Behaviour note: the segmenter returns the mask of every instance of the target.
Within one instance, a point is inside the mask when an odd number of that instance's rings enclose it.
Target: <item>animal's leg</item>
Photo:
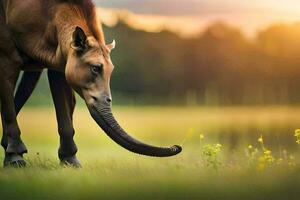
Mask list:
[[[28,99],[30,97],[38,82],[42,73],[42,71],[25,71],[23,74],[22,78],[19,85],[18,84],[17,90],[15,94],[15,100],[14,98],[15,105],[15,109],[17,114],[18,116],[18,114]]]
[[[65,77],[64,73],[59,72],[51,70],[48,70],[48,77],[51,91],[53,100],[55,105],[57,121],[58,125],[58,130],[60,137],[60,146],[58,152],[59,159],[60,159],[62,164],[70,165],[76,167],[80,167],[80,162],[76,159],[77,148],[73,138],[75,132],[73,126],[73,114],[75,106],[75,98],[74,93],[71,88],[68,84]]]
[[[3,130],[3,134],[2,138],[1,143],[5,151],[4,166],[12,166],[21,167],[27,165],[23,158],[23,154],[27,153],[27,149],[21,139],[20,135],[21,133],[17,122],[14,101],[14,90],[18,75],[20,70],[13,66],[17,63],[7,61],[3,58],[2,62],[0,65],[0,87],[1,109],[1,113]],[[6,66],[2,66],[4,62]],[[10,68],[6,67],[9,66]]]

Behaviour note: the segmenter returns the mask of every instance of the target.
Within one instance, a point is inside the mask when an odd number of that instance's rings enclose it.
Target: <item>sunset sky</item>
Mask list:
[[[210,23],[214,21],[225,21],[242,29],[249,36],[254,35],[257,30],[260,30],[273,23],[292,23],[300,21],[300,0],[253,0],[249,1],[233,0],[95,0],[96,5],[105,8],[109,8],[127,10],[135,14],[131,21],[138,28],[143,28],[157,30],[163,25],[173,30],[179,27],[184,27],[186,33],[182,33],[187,35],[195,32],[200,31]]]

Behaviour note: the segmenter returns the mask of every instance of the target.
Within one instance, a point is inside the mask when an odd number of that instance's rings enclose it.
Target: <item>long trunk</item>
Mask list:
[[[179,147],[181,146],[175,145],[169,148],[159,147],[152,146],[141,142],[133,138],[126,133],[118,123],[115,119],[112,113],[110,108],[102,108],[90,107],[89,109],[91,114],[94,119],[109,137],[121,146],[130,151],[135,153],[149,156],[160,157],[166,157],[173,156],[181,152],[183,148]]]

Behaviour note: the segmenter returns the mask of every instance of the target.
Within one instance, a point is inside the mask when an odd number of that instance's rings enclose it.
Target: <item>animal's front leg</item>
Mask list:
[[[71,88],[68,84],[65,77],[64,73],[59,72],[51,70],[48,70],[48,77],[51,91],[53,100],[55,105],[58,126],[58,130],[60,137],[60,146],[58,152],[59,158],[62,164],[70,165],[76,167],[81,167],[80,162],[76,159],[77,148],[73,138],[75,132],[73,126],[73,115],[75,104],[75,97],[73,92]]]
[[[0,86],[1,108],[1,113],[3,130],[3,134],[2,138],[1,143],[5,151],[4,166],[11,166],[22,167],[26,165],[26,163],[23,158],[23,154],[28,152],[21,139],[20,135],[21,133],[17,122],[14,101],[14,95],[13,97],[14,91],[15,83],[18,76],[18,72],[13,70],[12,66],[10,72],[4,70],[0,72],[2,77],[0,77]]]

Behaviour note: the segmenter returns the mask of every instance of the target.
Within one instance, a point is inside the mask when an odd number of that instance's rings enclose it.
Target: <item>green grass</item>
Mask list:
[[[180,143],[184,148],[182,153],[176,157],[166,158],[152,158],[133,154],[123,149],[110,140],[93,121],[85,108],[77,109],[74,116],[76,135],[75,139],[79,149],[78,156],[84,168],[78,170],[59,166],[57,157],[58,137],[54,110],[50,108],[29,108],[23,110],[18,119],[22,132],[22,137],[29,151],[26,157],[28,161],[28,167],[24,169],[0,169],[0,199],[131,199],[256,199],[287,199],[291,200],[300,198],[300,170],[299,163],[300,149],[295,141],[294,130],[300,127],[300,107],[239,107],[207,108],[185,107],[181,108],[171,107],[116,107],[114,110],[116,117],[126,130],[135,137],[151,144],[167,146]],[[207,154],[203,154],[205,144],[213,145],[218,143],[222,144],[221,151],[217,153],[217,159],[220,164],[216,170],[212,167],[207,165]],[[261,162],[258,158],[264,156],[262,148],[257,139],[263,134],[265,148],[272,150],[272,155],[277,160],[283,158],[282,164],[267,165],[262,169],[260,168]],[[250,144],[259,151],[252,163],[246,154],[247,148]],[[199,134],[204,134],[204,141],[199,139]],[[289,164],[291,154],[295,159]],[[3,151],[1,157],[3,159]]]

